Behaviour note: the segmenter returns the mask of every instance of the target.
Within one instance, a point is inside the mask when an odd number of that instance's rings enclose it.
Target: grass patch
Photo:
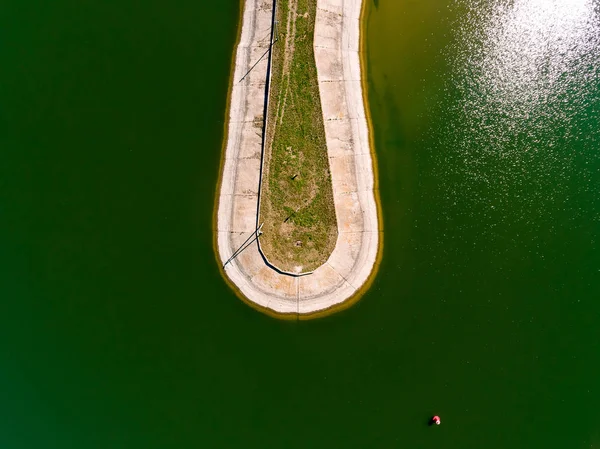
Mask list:
[[[329,163],[326,144],[313,46],[314,30],[316,11],[316,0],[279,0],[277,5],[278,39],[273,48],[270,100],[268,111],[268,127],[266,131],[265,170],[261,196],[260,222],[264,222],[261,246],[265,254],[273,264],[286,271],[311,271],[325,262],[334,248],[337,237],[337,228]]]

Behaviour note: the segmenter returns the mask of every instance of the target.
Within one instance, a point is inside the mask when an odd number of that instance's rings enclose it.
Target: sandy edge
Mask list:
[[[245,299],[262,310],[279,314],[311,314],[325,310],[332,310],[354,297],[369,279],[378,256],[379,236],[378,211],[374,191],[373,161],[363,99],[359,53],[362,0],[318,0],[314,47],[338,225],[338,241],[328,261],[308,276],[296,277],[279,273],[266,265],[253,238],[256,230],[260,176],[261,130],[255,126],[256,120],[262,118],[267,74],[267,58],[260,59],[268,48],[272,18],[272,0],[245,0],[242,29],[237,49],[230,98],[227,137],[218,202],[217,223],[217,251],[226,276]],[[250,243],[232,260],[231,256],[249,239]]]

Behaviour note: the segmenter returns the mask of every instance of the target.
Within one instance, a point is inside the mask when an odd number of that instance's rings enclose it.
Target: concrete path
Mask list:
[[[248,300],[263,308],[282,314],[309,314],[335,307],[350,299],[368,279],[377,258],[379,239],[378,216],[374,193],[373,164],[363,102],[359,50],[360,19],[362,0],[318,0],[315,33],[315,54],[339,233],[335,248],[327,262],[309,275],[297,277],[279,273],[265,263],[253,236],[256,232],[261,159],[262,125],[268,58],[260,59],[268,48],[271,34],[272,0],[245,0],[242,31],[237,51],[231,98],[227,142],[218,209],[217,228],[218,252],[228,278]],[[251,242],[242,250],[238,250],[245,242]]]

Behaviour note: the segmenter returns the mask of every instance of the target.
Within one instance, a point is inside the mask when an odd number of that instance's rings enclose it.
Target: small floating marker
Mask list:
[[[432,417],[431,422],[434,424],[439,425],[441,424],[441,420],[439,416],[437,415],[436,415]]]

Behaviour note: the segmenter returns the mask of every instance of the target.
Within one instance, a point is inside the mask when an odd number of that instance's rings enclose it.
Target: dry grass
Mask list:
[[[316,7],[316,0],[279,0],[277,13],[279,38],[273,49],[273,61],[267,135],[265,153],[265,172],[261,195],[260,222],[264,222],[261,246],[265,254],[274,265],[285,271],[304,272],[313,270],[325,262],[334,248],[337,237],[337,224],[334,206],[329,163],[327,152],[313,47],[313,41]]]

